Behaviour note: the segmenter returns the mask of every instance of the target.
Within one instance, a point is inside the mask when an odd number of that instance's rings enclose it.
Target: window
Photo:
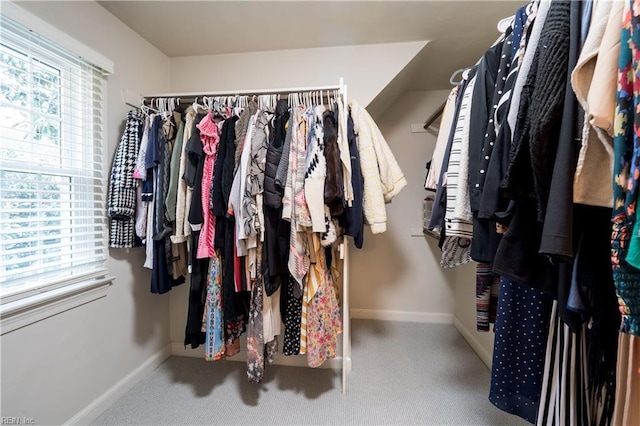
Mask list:
[[[0,292],[3,309],[10,303],[93,280],[102,279],[107,275],[107,232],[105,214],[106,174],[104,162],[103,129],[105,74],[101,69],[38,35],[5,16],[0,16]]]

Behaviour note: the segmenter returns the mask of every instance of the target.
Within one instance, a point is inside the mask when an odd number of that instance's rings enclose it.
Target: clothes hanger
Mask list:
[[[174,97],[175,98],[171,98],[167,99],[168,107],[166,115],[165,119],[166,118],[170,118],[173,114],[174,111],[176,107],[176,103],[177,99]],[[175,124],[173,120],[168,120],[168,121],[171,126],[175,126]]]
[[[497,24],[497,28],[501,33],[505,33],[509,27],[511,27],[514,21],[515,17],[516,16],[512,16],[505,18],[501,19]]]
[[[239,95],[238,97],[237,95],[232,97],[232,115],[238,115],[239,113]]]
[[[157,113],[157,110],[152,107],[154,99],[152,98],[150,102],[151,105],[146,105],[144,102],[144,98],[141,105],[139,109],[145,114],[149,116],[151,112],[153,112]]]
[[[454,71],[449,80],[451,85],[456,86],[460,84],[463,80],[464,78],[463,75],[460,81],[456,81],[454,80],[455,78],[458,74],[462,74],[462,76],[465,71],[467,71],[469,70],[465,68],[466,69],[458,69]],[[468,76],[468,71],[467,73]]]
[[[147,105],[143,105],[145,104],[141,105],[140,109],[143,113],[147,115],[147,116],[151,114],[151,112],[158,112],[155,109]]]

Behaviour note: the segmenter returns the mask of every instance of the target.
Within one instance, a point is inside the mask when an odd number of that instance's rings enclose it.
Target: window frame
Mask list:
[[[106,296],[114,277],[109,275],[108,266],[109,259],[108,238],[108,228],[106,222],[106,211],[103,211],[105,221],[102,236],[106,254],[103,265],[85,273],[43,280],[32,286],[19,286],[2,291],[0,298],[0,336],[25,326]],[[103,74],[102,91],[103,101],[101,109],[101,118],[104,123],[107,117],[106,86],[106,76],[113,72],[113,62],[13,3],[3,2],[2,15],[26,27],[31,31],[64,49],[73,52],[97,69]],[[70,187],[75,184],[94,185],[96,177],[93,170],[86,170],[79,177],[77,171],[66,167],[61,162],[61,167],[53,167],[55,176],[68,177]],[[73,81],[61,77],[60,109],[72,106],[74,102],[80,102],[81,95],[70,89]],[[32,55],[44,65],[51,65],[55,68],[59,68],[61,76],[66,65],[74,76],[73,66],[60,59],[56,60],[56,54],[52,51],[50,55]],[[94,191],[103,191],[106,195],[107,169],[103,164],[101,187],[96,186]],[[71,121],[60,111],[60,136],[66,125],[68,132]],[[102,150],[106,153],[108,129],[102,125]],[[80,155],[92,157],[96,154],[95,147],[83,151]],[[81,137],[75,134],[70,141],[61,136],[60,148],[64,150],[64,144]],[[2,43],[24,54],[24,46],[14,46],[10,43]],[[95,75],[88,71],[88,76],[92,79],[88,86],[94,85]],[[73,201],[74,194],[71,188],[67,202]],[[62,252],[60,256],[73,256],[72,249],[67,253]],[[87,76],[77,75],[73,79],[81,79]],[[63,156],[62,160],[73,161],[67,156]],[[94,108],[83,104],[83,109]],[[84,202],[93,203],[88,197]],[[17,172],[19,167],[9,168]],[[87,205],[87,209],[95,208]]]

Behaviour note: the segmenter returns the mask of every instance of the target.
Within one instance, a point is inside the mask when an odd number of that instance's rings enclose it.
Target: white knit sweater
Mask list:
[[[351,100],[350,105],[352,118],[354,122],[354,129],[357,135],[358,147],[360,158],[362,174],[364,179],[364,212],[366,223],[370,225],[373,234],[385,232],[387,216],[384,203],[388,203],[408,184],[390,148],[376,124],[369,114],[356,100]]]

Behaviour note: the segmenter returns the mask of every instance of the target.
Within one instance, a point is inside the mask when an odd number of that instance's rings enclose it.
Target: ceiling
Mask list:
[[[404,74],[405,90],[430,90],[450,87],[449,77],[455,69],[473,64],[499,35],[496,25],[499,20],[512,15],[523,1],[308,1],[99,1],[98,3],[168,56],[173,57],[263,51],[426,40],[431,40]]]

